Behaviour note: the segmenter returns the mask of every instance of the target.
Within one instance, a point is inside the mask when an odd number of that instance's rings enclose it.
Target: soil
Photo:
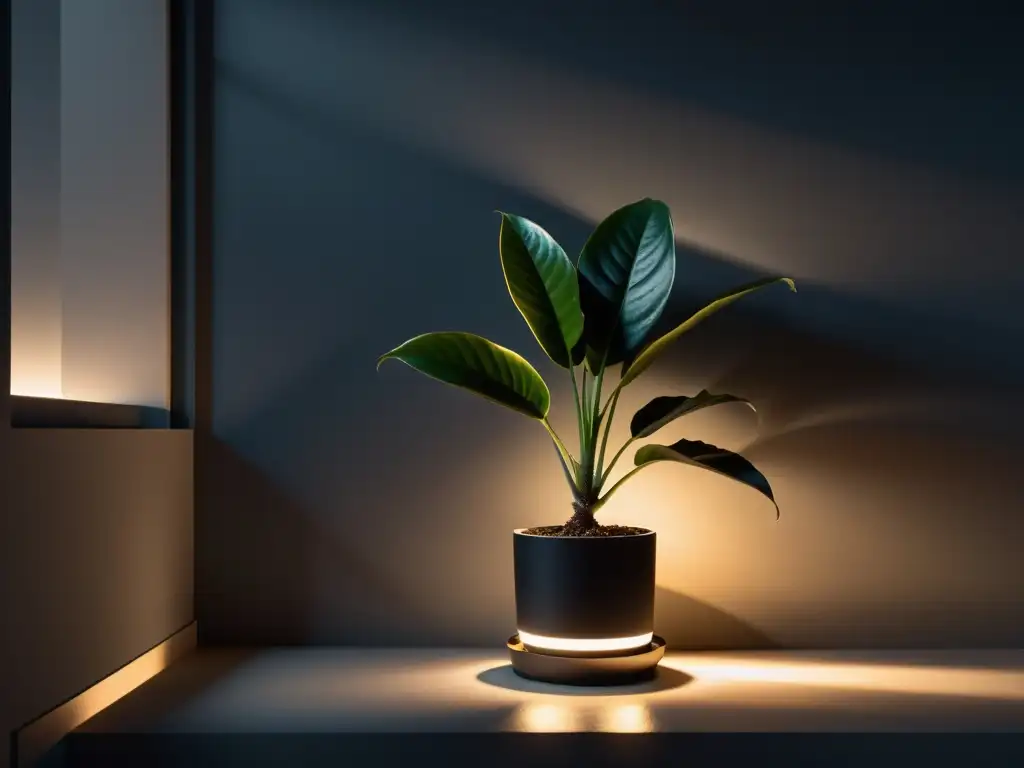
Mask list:
[[[650,533],[649,529],[629,526],[611,525],[598,525],[584,530],[570,528],[567,524],[551,526],[543,526],[526,529],[525,533],[530,535],[547,536],[601,537],[639,535]]]
[[[600,525],[595,518],[590,504],[582,500],[575,500],[572,504],[575,513],[565,524],[558,526],[542,526],[528,529],[524,532],[531,535],[559,537],[601,537],[639,535],[650,533],[648,529],[626,526],[612,525],[608,526]]]

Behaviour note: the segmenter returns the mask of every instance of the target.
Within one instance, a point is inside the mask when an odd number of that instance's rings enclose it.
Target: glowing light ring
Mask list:
[[[518,634],[521,642],[525,645],[545,650],[567,652],[616,652],[637,649],[650,644],[653,638],[653,632],[635,636],[610,638],[562,638],[539,635],[519,630]]]

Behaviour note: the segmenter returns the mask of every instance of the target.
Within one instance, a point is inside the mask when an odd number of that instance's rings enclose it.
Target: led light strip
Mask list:
[[[569,652],[612,652],[630,650],[642,647],[651,643],[653,638],[653,632],[635,636],[625,637],[588,639],[551,637],[525,632],[519,629],[518,634],[521,642],[525,645],[547,650]]]

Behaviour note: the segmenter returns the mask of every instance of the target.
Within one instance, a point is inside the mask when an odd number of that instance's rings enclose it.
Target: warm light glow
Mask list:
[[[598,712],[598,730],[603,732],[622,733],[646,733],[655,731],[653,715],[644,703],[633,703],[621,705],[609,705]]]
[[[19,752],[32,757],[23,764],[32,763],[68,733],[134,690],[164,670],[196,646],[196,625],[193,623],[68,701],[21,728],[17,734]]]
[[[653,632],[640,635],[627,637],[582,639],[578,638],[562,638],[539,635],[519,630],[518,635],[524,645],[551,651],[591,653],[589,652],[616,652],[640,648],[651,643],[653,638]]]
[[[55,399],[64,399],[59,378],[52,380],[45,378],[20,375],[16,365],[12,362],[10,394],[16,396],[37,397]]]
[[[551,703],[525,703],[516,708],[513,718],[513,730],[542,733],[547,732],[568,732],[580,730],[580,724],[577,710],[566,705]]]

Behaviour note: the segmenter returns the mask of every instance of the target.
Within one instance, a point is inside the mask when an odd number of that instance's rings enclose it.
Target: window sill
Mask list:
[[[80,401],[52,398],[11,395],[11,426],[15,428],[166,429],[170,425],[169,410],[144,406]]]

